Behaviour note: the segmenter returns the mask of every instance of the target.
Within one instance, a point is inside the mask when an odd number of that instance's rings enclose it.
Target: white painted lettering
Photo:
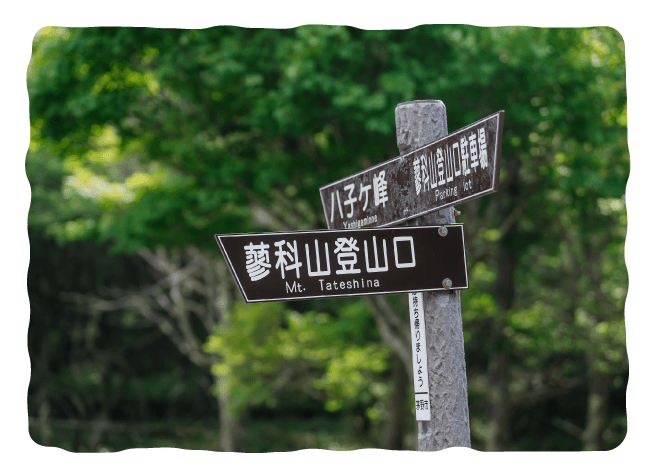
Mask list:
[[[382,240],[383,244],[383,251],[385,266],[380,266],[379,263],[378,253],[376,240],[376,236],[373,236],[373,240],[372,244],[374,253],[374,257],[375,267],[371,267],[369,261],[368,248],[366,239],[364,242],[364,247],[366,266],[368,273],[381,272],[388,271],[388,264],[387,253],[386,240],[384,239]]]
[[[397,268],[407,268],[416,267],[416,262],[415,255],[414,244],[412,236],[401,236],[399,237],[394,237],[393,240],[394,249],[395,257],[395,263]],[[412,259],[411,263],[399,263],[397,247],[397,242],[402,241],[410,242]]]
[[[328,245],[326,242],[324,243],[326,264],[327,269],[321,272],[320,258],[318,248],[318,244],[317,239],[314,240],[315,245],[316,267],[317,267],[316,271],[311,271],[311,263],[309,253],[309,248],[308,244],[305,244],[305,250],[307,261],[307,268],[309,276],[323,276],[330,275],[330,265],[328,249]]]

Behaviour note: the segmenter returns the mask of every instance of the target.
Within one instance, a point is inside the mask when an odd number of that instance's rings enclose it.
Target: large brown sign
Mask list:
[[[237,284],[246,302],[255,302],[336,297],[375,294],[441,290],[468,288],[468,282],[462,224],[441,226],[404,227],[385,229],[331,230],[219,235],[215,236]]]
[[[320,188],[321,197],[327,223],[329,229],[355,229],[363,227],[381,227],[390,226],[439,209],[473,199],[498,190],[504,111],[500,111],[421,148]]]

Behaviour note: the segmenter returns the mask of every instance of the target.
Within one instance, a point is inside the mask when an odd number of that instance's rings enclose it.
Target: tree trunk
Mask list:
[[[611,381],[611,377],[598,371],[590,366],[589,373],[589,392],[587,402],[587,416],[585,429],[583,433],[583,450],[588,451],[600,451],[604,449],[603,436],[607,419]]]
[[[489,371],[489,385],[488,396],[490,403],[490,428],[486,448],[489,451],[507,451],[509,442],[510,422],[509,409],[510,411],[509,397],[507,383],[507,370],[508,366],[506,353],[496,351],[490,356]]]
[[[43,446],[51,446],[52,438],[51,436],[52,432],[49,423],[48,419],[50,410],[49,400],[45,399],[40,405],[38,414],[40,438],[40,444]]]
[[[488,371],[488,378],[489,382],[488,395],[490,406],[490,429],[486,447],[487,451],[505,451],[509,448],[510,436],[510,403],[508,387],[508,367],[509,363],[505,337],[503,333],[504,322],[499,319],[491,322],[490,341],[491,353],[489,358]],[[499,282],[497,295],[499,306],[503,314],[507,313],[513,305],[514,295],[514,282],[515,260],[511,252],[511,239],[509,235],[501,243],[499,254]]]
[[[216,377],[216,383],[218,390],[218,399],[220,422],[220,443],[221,451],[226,452],[244,452],[246,447],[245,442],[244,430],[241,424],[241,421],[233,409],[230,399],[230,392],[229,388],[228,375],[220,375]]]
[[[383,439],[383,449],[395,450],[399,450],[403,449],[403,444],[406,422],[408,398],[408,387],[410,383],[409,377],[401,360],[394,354],[392,358],[391,380],[392,390],[389,402],[390,413],[389,418],[385,427]]]
[[[497,302],[501,310],[501,315],[491,322],[490,341],[491,352],[488,367],[490,414],[490,430],[486,445],[487,451],[505,451],[509,448],[510,436],[510,418],[511,408],[508,388],[509,374],[509,364],[507,342],[503,333],[504,325],[503,317],[512,309],[514,303],[515,289],[515,284],[514,280],[517,263],[516,256],[518,252],[516,238],[516,219],[512,219],[503,231],[499,244],[498,257],[498,281],[496,289]],[[520,162],[517,156],[507,163],[507,181],[504,192],[505,196],[503,215],[509,215],[519,198],[519,187],[518,183]]]

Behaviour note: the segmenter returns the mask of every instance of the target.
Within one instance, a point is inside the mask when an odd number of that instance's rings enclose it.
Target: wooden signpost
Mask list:
[[[418,423],[418,450],[433,451],[455,446],[471,447],[469,424],[467,385],[459,289],[468,288],[463,229],[455,220],[453,205],[496,191],[498,187],[504,111],[500,111],[448,135],[445,105],[441,101],[427,100],[398,104],[395,113],[400,156],[321,188],[320,193],[329,230],[215,235],[216,239],[246,302],[256,302],[408,292],[414,375],[415,406]],[[379,228],[407,222],[414,227]]]

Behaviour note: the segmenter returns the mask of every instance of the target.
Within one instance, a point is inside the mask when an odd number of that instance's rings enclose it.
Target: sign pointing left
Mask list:
[[[321,298],[376,294],[457,289],[468,288],[462,224],[443,226],[432,226],[347,230],[331,230],[215,235],[218,244],[246,302],[256,302]]]

